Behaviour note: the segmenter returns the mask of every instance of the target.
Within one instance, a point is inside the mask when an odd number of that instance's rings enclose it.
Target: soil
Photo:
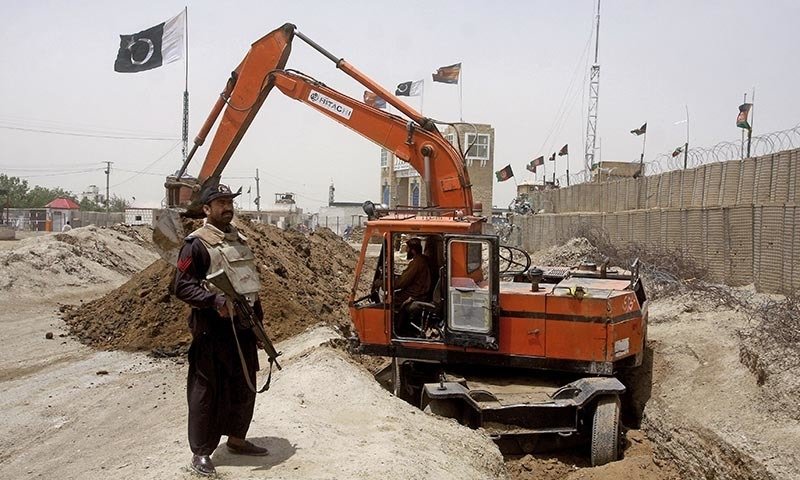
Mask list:
[[[651,301],[646,364],[628,384],[641,386],[633,403],[643,408],[642,428],[627,430],[624,460],[591,469],[584,451],[504,457],[484,434],[422,412],[386,392],[371,376],[386,363],[380,358],[353,358],[344,352],[340,326],[349,324],[345,300],[351,285],[356,253],[334,234],[324,231],[310,235],[245,224],[240,226],[251,239],[265,286],[262,302],[268,307],[268,328],[280,341],[284,370],[274,373],[272,389],[258,399],[249,437],[271,449],[269,457],[235,457],[220,447],[213,457],[222,478],[328,479],[335,478],[595,479],[602,480],[704,478],[749,479],[800,478],[800,424],[794,411],[799,374],[795,366],[777,368],[779,356],[752,333],[761,325],[745,307],[719,302],[719,297],[696,291]],[[150,251],[147,231],[87,228],[21,240],[13,248],[0,251],[1,282],[0,311],[4,355],[0,356],[0,412],[0,478],[118,479],[195,478],[186,467],[190,457],[185,435],[185,359],[154,358],[136,349],[171,355],[180,351],[187,339],[184,308],[166,293],[173,271]],[[589,254],[580,240],[564,248],[534,255],[539,265],[578,262]],[[731,296],[753,297],[752,289],[726,289]],[[114,350],[97,350],[72,338],[70,332],[86,343]],[[71,320],[68,326],[59,317],[59,309]]]
[[[273,341],[283,340],[304,330],[310,325],[321,322],[349,330],[347,299],[351,288],[357,253],[337,235],[326,229],[307,234],[294,231],[284,231],[272,226],[240,220],[235,223],[246,237],[256,258],[262,283],[261,300],[265,315],[265,326]],[[158,355],[175,355],[185,353],[191,340],[186,324],[189,307],[171,294],[170,289],[174,276],[174,268],[162,260],[158,260],[124,284],[98,300],[77,307],[63,306],[62,311],[72,333],[85,342],[96,347],[129,350],[149,350]]]

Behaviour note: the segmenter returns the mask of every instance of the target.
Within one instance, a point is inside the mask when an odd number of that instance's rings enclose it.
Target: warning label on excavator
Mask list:
[[[312,103],[319,105],[328,110],[346,119],[350,119],[353,111],[351,108],[336,101],[316,91],[312,90],[309,95],[308,100]]]

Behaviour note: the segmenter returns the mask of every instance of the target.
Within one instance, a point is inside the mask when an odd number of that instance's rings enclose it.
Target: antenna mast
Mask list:
[[[587,118],[587,125],[585,143],[585,176],[584,181],[588,181],[590,177],[590,173],[595,160],[599,91],[600,66],[598,62],[599,46],[600,3],[600,0],[598,0],[597,5],[595,36],[596,41],[594,62],[591,68],[589,84],[589,102]]]

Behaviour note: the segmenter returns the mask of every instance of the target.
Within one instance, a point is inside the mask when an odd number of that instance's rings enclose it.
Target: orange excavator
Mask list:
[[[354,352],[393,359],[384,374],[395,394],[429,412],[449,417],[473,428],[482,428],[502,446],[510,442],[529,451],[546,444],[566,445],[590,442],[592,463],[598,465],[616,460],[620,453],[620,398],[627,389],[615,375],[642,365],[647,323],[647,300],[635,266],[627,271],[587,263],[577,267],[533,267],[527,253],[501,244],[474,202],[459,133],[452,144],[442,136],[437,125],[449,125],[421,115],[343,59],[334,56],[288,23],[257,41],[231,75],[180,170],[165,182],[168,207],[158,218],[154,239],[164,258],[174,262],[183,237],[180,216],[197,216],[200,188],[219,179],[231,156],[273,87],[366,137],[417,169],[424,181],[427,206],[390,208],[365,201],[364,209],[368,219],[348,306],[355,331],[349,341]],[[404,116],[395,115],[353,99],[296,70],[286,69],[293,39],[298,38],[335,63],[336,67],[396,108]],[[430,276],[430,285],[423,294],[398,303],[397,281],[407,263],[402,247],[409,238],[419,240]],[[219,124],[197,179],[185,176],[186,168],[218,119]]]

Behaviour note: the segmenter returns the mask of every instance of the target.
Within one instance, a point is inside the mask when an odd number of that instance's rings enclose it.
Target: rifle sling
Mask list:
[[[251,391],[257,394],[262,393],[268,390],[270,386],[273,363],[273,359],[269,358],[269,370],[268,377],[263,387],[259,391],[250,379],[249,370],[240,345],[237,332],[236,323],[234,319],[234,315],[231,311],[230,318],[238,353],[244,377],[248,386]]]

